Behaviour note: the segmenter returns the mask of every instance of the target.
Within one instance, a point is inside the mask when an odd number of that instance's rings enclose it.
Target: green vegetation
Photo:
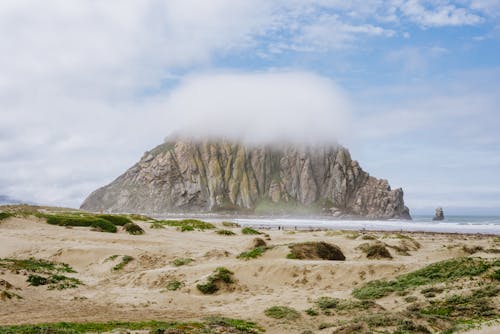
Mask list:
[[[217,230],[216,233],[220,235],[228,236],[232,236],[237,234],[229,230],[221,229],[222,230]]]
[[[22,260],[16,259],[0,259],[0,269],[4,269],[19,274],[29,274],[27,281],[31,286],[36,286],[47,285],[49,289],[56,289],[60,290],[70,288],[75,288],[83,283],[80,280],[62,275],[61,273],[75,273],[75,271],[68,265],[64,263],[59,263],[38,259],[31,258]]]
[[[403,275],[396,277],[396,279],[391,281],[381,280],[372,281],[353,291],[353,296],[359,299],[363,299],[367,300],[380,298],[385,296],[392,292],[405,290],[424,285],[442,282],[449,282],[464,277],[472,277],[480,275],[486,271],[495,264],[495,262],[482,259],[465,257],[461,258],[442,261],[427,266],[419,270]]]
[[[242,228],[241,232],[243,233],[241,234],[252,235],[258,235],[262,234],[262,233],[252,228],[248,227],[243,227],[245,228]]]
[[[168,282],[166,286],[166,289],[170,291],[175,291],[177,290],[183,285],[182,282],[181,282],[177,280],[172,280]]]
[[[305,312],[307,314],[310,316],[318,316],[319,314],[319,312],[313,308],[308,308],[310,309],[306,309]]]
[[[150,228],[153,229],[164,229],[165,227],[165,225],[160,222],[155,221],[151,223]]]
[[[32,286],[36,286],[47,285],[49,290],[55,289],[60,290],[71,288],[75,288],[79,285],[83,284],[81,281],[75,278],[55,274],[48,277],[44,277],[36,274],[32,274],[28,276],[27,282]]]
[[[287,258],[292,259],[298,259],[302,260],[306,259],[317,260],[329,260],[344,261],[345,257],[344,255],[338,246],[324,242],[306,242],[302,243],[297,243],[289,246],[290,250],[290,254],[287,255]]]
[[[240,224],[237,223],[224,221],[224,222],[220,223],[225,227],[232,228],[237,228],[241,227]]]
[[[234,273],[224,267],[217,267],[214,271],[208,278],[206,283],[197,285],[198,290],[204,294],[213,294],[219,290],[221,284],[225,283],[226,284],[230,284],[234,282],[232,277]]]
[[[130,223],[133,223],[131,219],[126,216],[119,215],[105,214],[99,214],[95,216],[98,218],[100,218],[106,220],[115,225],[119,226],[123,226]]]
[[[276,319],[295,320],[299,318],[300,317],[300,313],[296,310],[292,308],[285,306],[274,306],[265,310],[264,313],[267,316]]]
[[[58,215],[45,215],[48,224],[62,226],[71,226],[92,227],[100,230],[105,232],[116,233],[117,229],[115,225],[111,222],[105,219],[86,215],[82,216],[74,215]]]
[[[171,262],[174,266],[178,267],[181,266],[186,265],[194,261],[194,259],[190,258],[177,258]]]
[[[208,324],[215,326],[225,327],[229,329],[234,329],[239,331],[239,333],[257,334],[263,332],[264,330],[254,322],[246,321],[247,320],[234,319],[219,317],[212,317],[207,319]]]
[[[68,264],[62,263],[53,262],[40,259],[31,258],[27,259],[13,259],[7,258],[5,259],[0,259],[0,268],[8,270],[12,272],[17,272],[22,271],[34,273],[52,274],[53,273],[76,273]]]
[[[9,212],[0,212],[0,222],[14,216],[15,215]]]
[[[126,231],[130,234],[135,235],[140,235],[145,233],[145,232],[140,226],[136,224],[131,222],[132,223],[128,223],[123,226],[125,230]]]
[[[213,224],[199,220],[193,219],[186,219],[182,220],[164,220],[155,222],[154,224],[160,224],[168,226],[172,226],[177,227],[180,231],[184,232],[185,231],[190,231],[199,230],[203,231],[207,229],[215,229],[215,226]]]
[[[471,295],[453,295],[443,300],[435,301],[425,308],[421,310],[421,314],[428,315],[433,315],[445,318],[461,319],[465,320],[476,319],[493,318],[499,315],[498,310],[487,297],[494,297],[498,295],[500,288],[496,287],[496,289],[489,289],[489,291],[481,290],[483,289],[475,290]]]
[[[113,271],[117,271],[121,270],[129,263],[135,259],[131,256],[126,255],[122,257],[121,261],[112,268]],[[116,257],[115,258],[116,260]]]
[[[194,334],[205,333],[209,334],[212,333],[257,334],[263,332],[263,329],[255,323],[243,320],[218,317],[209,318],[202,322],[169,322],[155,321],[133,322],[117,322],[95,323],[69,323],[65,322],[49,324],[23,325],[9,326],[0,326],[0,334],[38,334],[42,333],[59,334],[77,334],[92,333],[115,332],[146,330],[154,334],[173,333]]]
[[[373,307],[377,307],[375,303],[371,301],[344,300],[336,298],[330,297],[321,297],[315,301],[316,306],[320,309],[327,313],[330,310],[344,311],[345,310],[352,310],[356,309],[361,310],[366,310]]]
[[[247,260],[254,259],[263,255],[267,248],[262,246],[258,246],[260,247],[256,247],[249,251],[243,252],[240,254],[239,254],[237,258]]]

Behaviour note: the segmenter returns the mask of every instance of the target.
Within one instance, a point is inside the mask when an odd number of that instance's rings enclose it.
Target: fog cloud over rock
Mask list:
[[[280,141],[305,143],[326,142],[334,142],[347,133],[350,115],[348,98],[344,92],[331,80],[306,72],[274,72],[269,73],[231,73],[211,74],[189,77],[181,83],[159,107],[164,109],[170,124],[175,123],[174,133],[203,137],[227,137],[233,139],[240,139],[246,142],[265,143]]]

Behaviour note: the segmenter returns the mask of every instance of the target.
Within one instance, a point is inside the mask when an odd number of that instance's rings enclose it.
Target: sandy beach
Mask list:
[[[220,235],[213,230],[180,232],[176,227],[153,229],[150,222],[135,222],[145,230],[144,235],[131,235],[119,228],[118,233],[106,233],[94,231],[86,227],[65,227],[49,225],[42,219],[34,217],[13,217],[0,222],[0,258],[28,259],[33,258],[69,264],[76,272],[67,275],[78,279],[84,284],[72,289],[50,290],[42,286],[29,286],[25,273],[0,269],[0,279],[10,283],[20,297],[0,301],[0,325],[29,324],[66,321],[75,322],[166,320],[182,321],[203,319],[208,316],[220,316],[255,321],[269,333],[330,333],[340,327],[333,325],[321,329],[320,323],[334,324],[339,320],[347,320],[364,312],[371,313],[381,310],[394,313],[401,312],[408,307],[407,296],[391,294],[375,300],[375,306],[365,311],[355,310],[334,316],[321,313],[314,316],[308,315],[305,311],[314,307],[316,300],[324,296],[351,300],[353,290],[372,280],[391,279],[439,261],[469,256],[491,259],[498,258],[498,254],[492,251],[499,248],[498,237],[485,235],[338,231],[300,231],[266,230],[260,235],[244,235],[239,227],[225,227],[216,222],[217,228],[232,231],[236,235]],[[304,242],[325,242],[338,246],[346,257],[345,261],[305,260],[286,258],[290,251],[289,245]],[[233,274],[234,283],[222,286],[215,294],[204,295],[197,288],[219,267],[228,268]],[[359,246],[371,242],[383,242],[392,258],[369,259]],[[264,311],[273,306],[286,306],[297,310],[300,316],[293,320],[277,319],[267,316]],[[238,258],[238,254],[252,249],[256,236],[265,241],[267,247],[262,256],[247,260]],[[498,333],[500,326],[494,325],[470,333]],[[131,261],[118,270],[112,270],[125,256],[132,257]],[[409,293],[418,301],[427,300],[417,288]],[[175,259],[193,259],[189,264],[174,266]],[[494,306],[498,312],[499,299],[497,295],[493,300]],[[174,281],[179,283],[176,289],[166,288]],[[442,295],[454,293],[453,289],[443,291]],[[468,283],[464,280],[464,292]]]

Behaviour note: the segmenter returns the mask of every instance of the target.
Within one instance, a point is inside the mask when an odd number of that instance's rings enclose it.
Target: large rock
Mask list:
[[[444,212],[442,208],[441,207],[437,207],[435,211],[435,216],[433,217],[433,221],[440,221],[444,220]]]
[[[256,210],[261,213],[267,209],[283,208],[283,214],[299,208],[309,210],[303,212],[356,216],[377,219],[401,218],[410,219],[409,210],[404,204],[402,189],[391,190],[387,181],[374,178],[362,170],[357,162],[352,159],[348,150],[340,146],[297,146],[287,145],[248,146],[225,140],[200,141],[188,139],[179,139],[168,141],[145,153],[141,160],[110,184],[94,191],[84,202],[80,208],[91,211],[126,212],[157,214],[180,212],[240,211],[250,213]]]

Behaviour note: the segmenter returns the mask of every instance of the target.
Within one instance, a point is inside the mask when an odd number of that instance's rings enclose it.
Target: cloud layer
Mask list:
[[[303,143],[308,143],[321,141],[334,142],[340,137],[345,136],[348,130],[350,114],[348,99],[333,81],[306,72],[251,73],[250,74],[232,73],[192,76],[183,81],[158,108],[164,109],[168,122],[174,125],[174,131],[181,134],[188,134],[192,136],[223,136],[248,142],[256,142],[293,141]]]

